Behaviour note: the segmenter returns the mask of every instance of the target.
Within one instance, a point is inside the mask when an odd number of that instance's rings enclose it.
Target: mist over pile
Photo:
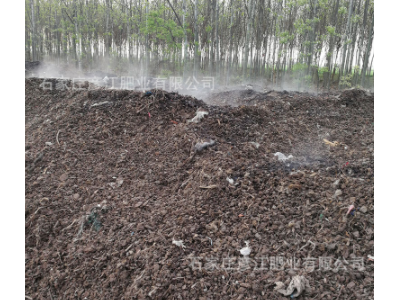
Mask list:
[[[74,80],[77,82],[84,81],[88,81],[100,87],[104,87],[110,89],[119,89],[145,91],[154,88],[160,89],[171,92],[177,92],[184,95],[190,95],[200,99],[217,104],[218,95],[215,102],[212,98],[219,93],[228,91],[235,97],[241,95],[246,91],[253,91],[257,93],[266,93],[273,90],[278,91],[292,91],[318,93],[325,90],[310,86],[301,86],[297,80],[292,78],[283,79],[278,83],[272,83],[268,78],[261,76],[244,79],[239,72],[232,72],[232,76],[228,80],[226,76],[210,75],[205,72],[198,72],[195,76],[193,72],[184,74],[182,72],[178,72],[164,68],[160,69],[155,66],[146,70],[140,67],[130,66],[125,66],[125,68],[116,69],[111,60],[105,59],[93,68],[83,68],[71,63],[59,62],[55,62],[51,60],[44,60],[40,62],[26,62],[26,66],[25,73],[26,77],[53,78]],[[223,103],[226,104],[235,104],[234,100]]]

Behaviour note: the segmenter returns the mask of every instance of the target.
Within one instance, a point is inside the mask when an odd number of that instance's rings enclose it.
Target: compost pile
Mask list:
[[[238,107],[210,105],[193,97],[152,89],[146,93],[100,88],[90,90],[87,82],[81,86],[83,90],[63,89],[57,79],[47,80],[51,84],[44,88],[43,79],[30,78],[25,80],[26,96],[26,199],[25,294],[33,299],[289,299],[372,299],[374,290],[374,150],[373,129],[374,97],[360,90],[344,92],[340,95],[317,95],[283,92],[261,96],[251,101],[236,99]],[[293,290],[294,283],[308,285]],[[247,250],[246,243],[251,250],[249,256],[242,256]]]
[[[205,101],[210,104],[217,105],[228,105],[232,106],[245,105],[257,105],[257,103],[275,99],[283,95],[293,95],[298,93],[296,92],[280,91],[271,90],[262,92],[250,89],[239,90],[217,91],[211,93],[206,96]]]
[[[36,73],[37,74],[43,66],[40,61],[25,61],[25,76],[27,77],[31,76]]]

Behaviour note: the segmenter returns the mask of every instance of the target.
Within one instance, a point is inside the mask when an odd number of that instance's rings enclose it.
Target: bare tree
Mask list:
[[[34,4],[34,0],[30,0],[31,10],[31,20],[32,26],[31,30],[32,44],[32,61],[34,61],[37,59],[36,52],[36,39],[35,22]]]
[[[374,15],[373,13],[371,23],[369,27],[368,40],[368,44],[366,50],[364,54],[364,58],[363,65],[362,74],[361,85],[364,86],[365,86],[365,77],[368,66],[369,61],[370,53],[371,48],[374,34]]]
[[[344,70],[346,54],[348,41],[348,33],[351,22],[351,18],[353,5],[353,0],[350,0],[350,2],[348,12],[348,18],[346,28],[342,38],[343,45],[342,54],[342,61],[340,69],[340,77],[344,75],[345,75],[345,70]]]
[[[247,13],[247,21],[246,38],[244,47],[245,47],[244,55],[242,59],[243,69],[244,74],[248,73],[247,72],[247,68],[249,52],[249,47],[251,36],[251,32],[252,28],[251,25],[253,17],[253,13],[254,1],[256,0],[249,0],[249,3]]]

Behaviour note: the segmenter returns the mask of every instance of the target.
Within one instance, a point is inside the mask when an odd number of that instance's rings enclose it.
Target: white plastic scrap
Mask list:
[[[277,156],[279,161],[285,162],[287,160],[293,158],[293,156],[292,155],[286,156],[282,153],[281,152],[277,152],[273,155],[276,156]]]
[[[333,184],[332,183],[333,187],[337,187],[340,183],[340,179],[337,179]]]
[[[118,178],[116,181],[117,187],[121,186],[124,181],[122,178]]]
[[[229,184],[233,185],[234,184],[234,180],[228,177],[226,179],[229,183]]]
[[[292,277],[292,279],[287,289],[284,288],[285,286],[283,282],[276,282],[276,287],[273,289],[275,290],[279,293],[283,294],[285,296],[290,296],[291,298],[295,298],[301,295],[303,291],[308,289],[310,288],[309,283],[309,281],[303,276],[295,275],[297,276]]]
[[[192,119],[187,122],[199,123],[202,119],[203,119],[205,115],[208,115],[208,112],[204,111],[197,111],[196,114],[196,116]]]
[[[195,151],[198,152],[200,152],[206,148],[211,146],[215,145],[215,141],[214,140],[210,140],[209,142],[200,143],[196,143],[195,147]]]
[[[252,144],[257,150],[260,146],[260,144],[256,142],[250,142],[251,146]]]
[[[90,106],[93,107],[104,105],[112,102],[106,101],[103,102],[96,103]]]
[[[241,255],[245,256],[245,257],[250,255],[251,251],[251,248],[249,246],[249,241],[245,241],[246,247],[243,248],[239,250]]]
[[[337,189],[334,194],[333,197],[334,198],[336,198],[342,195],[344,193],[339,189]]]
[[[179,247],[183,248],[187,247],[183,244],[183,241],[181,240],[178,241],[174,240],[173,239],[172,243]]]
[[[48,146],[52,146],[54,144],[51,142],[46,142],[45,144]]]

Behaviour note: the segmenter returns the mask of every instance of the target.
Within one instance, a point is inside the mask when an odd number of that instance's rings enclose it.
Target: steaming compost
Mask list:
[[[43,79],[25,78],[26,108],[26,183],[25,294],[33,299],[290,299],[290,293],[300,299],[373,299],[374,293],[374,230],[374,96],[361,90],[348,90],[341,93],[312,95],[307,93],[281,92],[257,93],[251,90],[216,92],[205,102],[192,97],[153,89],[145,98],[140,92],[100,88],[88,91],[89,83],[85,83],[82,90],[55,89],[61,82],[52,78],[50,88],[43,88]],[[307,288],[292,288],[299,277],[307,283]],[[190,122],[200,110],[209,112],[196,122]],[[277,152],[291,158],[279,161]],[[210,142],[199,152],[195,148]],[[240,254],[246,245],[246,255]]]

